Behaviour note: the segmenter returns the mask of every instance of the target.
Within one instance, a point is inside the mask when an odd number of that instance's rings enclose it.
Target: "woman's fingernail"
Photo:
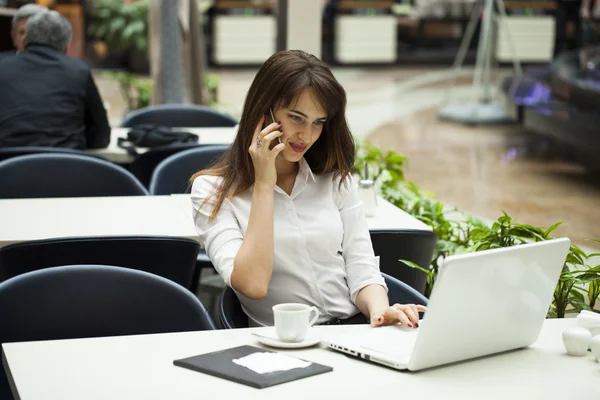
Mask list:
[[[419,325],[418,323],[417,323],[415,323],[415,327],[417,327],[418,329]]]
[[[377,319],[377,322],[382,322],[383,319],[380,315]]]
[[[281,125],[281,122],[279,121],[277,121],[277,124]]]
[[[413,326],[413,324],[409,322],[407,325],[409,325],[407,326],[412,328]]]

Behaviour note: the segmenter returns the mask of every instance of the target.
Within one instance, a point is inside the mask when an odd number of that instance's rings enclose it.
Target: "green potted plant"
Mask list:
[[[141,108],[147,107],[151,104],[152,90],[152,83],[146,79],[140,79],[128,72],[117,71],[115,72],[104,72],[105,76],[115,80],[119,83],[119,87],[122,95],[127,104],[127,109],[125,113]]]
[[[90,30],[94,37],[105,42],[110,52],[124,52],[128,69],[138,73],[148,73],[149,69],[148,54],[148,0],[141,0],[128,3],[124,3],[120,0],[102,0],[96,3],[91,18]]]
[[[552,239],[551,233],[561,224],[557,223],[546,229],[524,224],[515,223],[511,217],[505,213],[489,226],[481,220],[455,209],[449,209],[435,199],[433,194],[421,191],[418,186],[405,180],[403,170],[407,160],[400,154],[389,151],[385,153],[371,143],[366,141],[357,146],[357,154],[354,172],[360,175],[366,162],[374,173],[377,188],[381,196],[431,227],[438,238],[436,250],[429,268],[425,268],[405,260],[399,260],[410,267],[418,269],[427,275],[428,286],[424,295],[429,296],[434,286],[438,271],[439,263],[448,255],[471,251],[478,251]],[[576,313],[582,310],[589,310],[600,312],[596,305],[600,295],[600,265],[592,266],[589,262],[600,253],[587,254],[573,243],[567,256],[547,317],[562,318],[569,313]]]
[[[207,89],[208,95],[208,105],[213,108],[218,108],[219,101],[218,96],[218,91],[220,80],[219,75],[211,73],[207,73],[205,76],[205,84]]]

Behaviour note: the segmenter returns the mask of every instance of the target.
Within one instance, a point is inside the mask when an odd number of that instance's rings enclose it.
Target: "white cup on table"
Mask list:
[[[284,303],[273,306],[275,328],[277,335],[282,342],[299,342],[304,340],[308,329],[318,320],[319,313],[316,307],[298,303]],[[314,313],[314,316],[310,316]]]

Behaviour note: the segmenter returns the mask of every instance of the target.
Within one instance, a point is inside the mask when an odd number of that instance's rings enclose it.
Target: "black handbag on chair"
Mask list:
[[[136,126],[129,131],[126,138],[118,138],[118,146],[127,151],[130,155],[134,156],[138,155],[136,148],[150,148],[166,146],[174,144],[191,143],[198,143],[198,135],[189,132],[181,131],[174,131],[169,127],[157,125],[146,124]]]

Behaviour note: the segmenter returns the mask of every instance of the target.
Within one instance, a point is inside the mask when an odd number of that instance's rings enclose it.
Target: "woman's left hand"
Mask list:
[[[417,328],[419,325],[419,312],[426,312],[426,307],[422,305],[408,304],[394,304],[381,312],[371,315],[371,325],[374,327],[389,325],[396,325],[400,323],[410,328]]]

